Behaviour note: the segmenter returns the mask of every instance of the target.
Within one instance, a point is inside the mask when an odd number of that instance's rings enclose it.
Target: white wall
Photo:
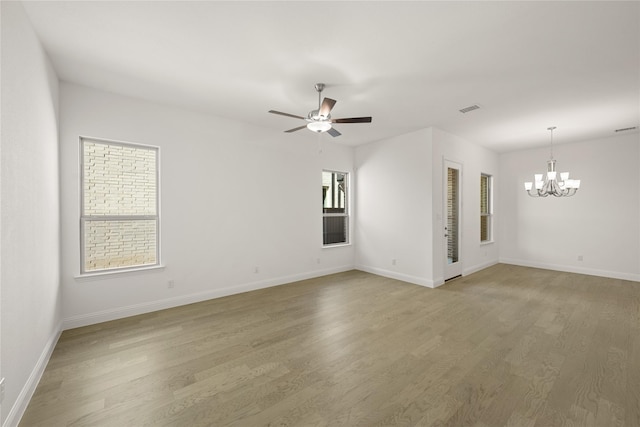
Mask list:
[[[319,135],[322,153],[317,142],[310,144],[293,135],[202,114],[164,106],[62,82],[60,99],[61,111],[62,283],[64,290],[64,328],[68,328],[321,275],[353,268],[354,258],[353,245],[322,249],[321,173],[323,168],[351,172],[353,168],[353,149],[329,142],[326,135]],[[164,269],[79,279],[79,135],[159,146],[161,167],[161,247]],[[169,290],[167,281],[175,280],[175,287]]]
[[[57,78],[19,2],[1,2],[2,61],[1,138],[1,176],[0,180],[1,242],[0,282],[1,286],[1,333],[0,372],[2,377],[6,377],[6,391],[1,412],[2,425],[13,426],[17,424],[32,394],[59,335],[61,316],[61,292],[59,284],[59,203],[58,180],[58,130],[57,126],[58,92]]]
[[[494,189],[503,178],[499,171],[499,156],[486,148],[476,145],[437,128],[432,128],[433,150],[433,259],[433,280],[436,285],[442,284],[444,279],[445,253],[444,223],[443,219],[445,194],[444,189],[444,159],[462,164],[461,200],[462,204],[461,225],[461,241],[460,254],[464,275],[470,274],[498,262],[500,231],[494,226],[492,243],[480,243],[480,178],[483,173],[493,176]],[[494,191],[493,203],[494,211],[494,224],[499,224],[504,208],[501,204],[499,191]]]
[[[432,286],[432,188],[431,129],[420,131],[365,145],[356,148],[356,165],[358,185],[356,189],[356,267],[361,270],[426,286]]]
[[[492,174],[495,183],[499,181],[498,157],[495,153],[436,128],[431,128],[358,147],[356,151],[356,165],[358,179],[356,229],[356,264],[358,269],[426,286],[434,287],[443,283],[444,274],[443,171],[444,159],[462,163],[462,241],[461,252],[464,274],[468,274],[496,263],[498,258],[498,230],[494,235],[495,242],[488,244],[480,244],[480,173]],[[498,222],[500,208],[498,196],[493,199]]]
[[[549,148],[515,152],[501,155],[501,177],[500,189],[502,204],[500,262],[640,281],[640,140],[637,133],[578,143],[554,145],[554,156],[559,171],[569,171],[574,178],[581,179],[581,187],[577,194],[570,198],[555,198],[533,199],[524,192],[523,182],[533,180],[533,173],[544,173],[549,155]],[[584,261],[577,261],[580,254]]]

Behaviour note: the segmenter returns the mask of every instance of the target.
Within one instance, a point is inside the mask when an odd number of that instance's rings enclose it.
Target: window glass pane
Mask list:
[[[489,233],[490,227],[490,216],[481,216],[481,228],[480,226],[481,232],[481,241],[486,241],[490,240],[490,231]]]
[[[485,175],[481,175],[481,186],[480,191],[481,189],[480,206],[481,214],[489,214],[489,177]]]
[[[145,265],[153,265],[157,263],[157,243],[156,239],[157,229],[157,220],[84,220],[84,246],[85,260],[84,270],[89,271]]]
[[[346,213],[346,186],[347,182],[346,177],[346,173],[342,173],[329,171],[323,171],[323,213]]]
[[[458,250],[458,236],[459,214],[458,210],[459,204],[458,196],[459,186],[459,173],[458,169],[448,168],[447,175],[447,255],[449,264],[457,262],[459,257]]]
[[[84,202],[83,211],[85,216],[110,215],[156,215],[156,149],[142,148],[91,141],[84,141],[84,161],[83,180]]]
[[[347,243],[348,229],[347,230],[348,216],[328,216],[323,218],[323,244]]]

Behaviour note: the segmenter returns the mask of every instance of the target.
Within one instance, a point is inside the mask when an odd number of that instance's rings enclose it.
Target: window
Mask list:
[[[349,243],[348,235],[349,235],[348,225],[349,221],[348,210],[348,199],[347,195],[348,185],[348,174],[343,172],[323,171],[322,180],[323,222],[323,245],[344,244]]]
[[[492,241],[492,177],[489,175],[481,174],[480,187],[480,238],[481,242],[488,242]]]
[[[159,265],[158,164],[158,148],[138,145],[81,138],[81,218],[80,222],[81,244],[81,273],[90,273]]]

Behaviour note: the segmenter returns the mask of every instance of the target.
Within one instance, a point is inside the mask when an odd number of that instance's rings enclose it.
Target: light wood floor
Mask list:
[[[454,281],[434,290],[355,271],[290,284],[64,332],[20,426],[248,426],[271,425],[321,426],[572,426],[640,426],[640,283],[504,265],[499,265]]]

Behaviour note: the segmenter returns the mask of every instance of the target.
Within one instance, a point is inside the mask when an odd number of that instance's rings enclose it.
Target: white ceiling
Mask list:
[[[356,145],[434,126],[501,153],[549,144],[548,126],[557,126],[553,142],[564,143],[614,135],[615,129],[640,125],[640,2],[397,2],[314,2],[224,2],[204,1],[106,2],[47,1],[23,3],[61,80],[217,115],[265,127],[265,132],[280,132],[305,123],[295,119],[266,113],[270,108],[303,116],[318,106],[314,83],[327,83],[324,95],[338,100],[332,112],[333,117],[373,116],[372,124],[344,124],[335,126],[344,135],[332,140],[343,144]],[[307,130],[281,136],[302,141],[315,136]],[[462,115],[458,110],[476,103],[481,109]]]

